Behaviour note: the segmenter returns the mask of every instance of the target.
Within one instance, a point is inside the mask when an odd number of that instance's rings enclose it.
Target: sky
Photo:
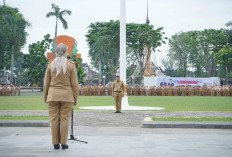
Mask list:
[[[53,39],[55,32],[55,17],[46,18],[46,14],[51,10],[51,4],[54,3],[58,5],[62,10],[67,9],[72,11],[72,16],[64,16],[68,23],[68,30],[64,29],[61,23],[58,23],[58,35],[66,35],[71,36],[76,39],[77,43],[78,53],[81,53],[84,63],[90,63],[90,60],[88,56],[88,52],[89,48],[87,44],[85,35],[88,33],[88,26],[92,23],[99,21],[106,22],[110,20],[116,20],[120,19],[120,0],[5,0],[7,5],[19,8],[19,11],[25,16],[23,17],[33,25],[26,30],[29,34],[26,44],[22,50],[23,53],[28,53],[28,46],[29,44],[43,39],[43,36],[49,33]],[[155,28],[162,27],[164,28],[165,36],[169,38],[176,33],[183,31],[187,31],[209,29],[213,28],[214,29],[226,28],[225,25],[228,21],[232,21],[232,0],[130,0],[126,0],[126,23],[146,23],[147,1],[148,1],[149,7],[149,16],[150,24],[154,25]],[[157,60],[159,65],[162,59],[165,59],[168,52],[168,43],[158,48],[162,52],[156,52],[156,56],[152,55],[152,61]]]

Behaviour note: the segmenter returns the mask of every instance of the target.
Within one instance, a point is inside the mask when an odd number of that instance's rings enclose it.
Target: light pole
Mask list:
[[[101,54],[100,52],[99,63],[99,84],[101,84]]]
[[[103,76],[103,83],[105,86],[105,76]]]

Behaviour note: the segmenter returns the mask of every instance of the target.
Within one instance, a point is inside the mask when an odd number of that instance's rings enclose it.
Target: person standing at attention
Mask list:
[[[116,113],[121,113],[121,104],[122,98],[124,95],[124,85],[123,81],[120,81],[120,75],[118,74],[116,74],[116,81],[113,82],[113,86],[112,95],[114,97],[116,110],[115,114]]]
[[[56,58],[51,62],[49,62],[46,70],[44,84],[44,92],[43,90],[44,97],[44,101],[48,107],[49,117],[51,124],[52,144],[54,145],[54,149],[60,149],[60,143],[63,150],[64,149],[68,149],[67,141],[69,124],[71,113],[73,106],[77,104],[78,92],[78,80],[76,68],[75,64],[71,61],[67,60],[67,46],[62,43],[55,48]]]

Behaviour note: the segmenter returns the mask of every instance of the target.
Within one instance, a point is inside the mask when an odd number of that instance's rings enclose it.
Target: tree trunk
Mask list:
[[[55,39],[54,43],[55,41],[54,54],[54,59],[56,57],[55,54],[56,47],[57,43],[57,30],[58,18],[56,18],[56,22],[55,31],[55,37],[54,41]]]
[[[14,45],[12,45],[11,59],[11,66],[10,70],[11,68],[11,73],[10,82],[13,83],[13,79],[14,65]]]
[[[226,65],[226,73],[225,82],[227,86],[228,78],[228,69]]]
[[[7,79],[6,70],[6,64],[4,67],[4,71],[3,75],[4,79],[4,83],[7,83]],[[4,58],[6,55],[6,50],[4,53]]]
[[[34,92],[34,81],[32,81],[32,92]]]
[[[101,83],[101,56],[100,54],[99,63],[99,83]]]
[[[217,65],[215,62],[212,62],[212,68],[211,77],[216,77]]]
[[[141,85],[144,72],[143,62],[140,62],[140,71],[139,82],[138,80],[139,85]]]

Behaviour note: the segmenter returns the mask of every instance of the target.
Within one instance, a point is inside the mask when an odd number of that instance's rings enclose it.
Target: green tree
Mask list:
[[[98,70],[100,66],[100,70],[105,77],[106,75],[107,81],[111,81],[114,79],[115,75],[119,68],[119,21],[114,21],[112,20],[108,22],[101,22],[91,23],[89,27],[88,34],[86,35],[88,44],[90,48],[89,52],[89,56],[91,60],[91,64]],[[141,65],[140,79],[143,75],[145,69],[143,64],[144,62],[144,57],[145,47],[146,47],[155,51],[156,48],[162,44],[162,34],[163,36],[162,28],[154,29],[152,25],[143,24],[139,24],[129,23],[127,26],[127,55],[128,67],[131,67],[131,65]],[[140,82],[141,83],[142,78]]]
[[[48,12],[46,16],[48,18],[52,16],[55,16],[56,20],[55,31],[55,46],[56,48],[57,38],[57,34],[58,20],[60,20],[62,24],[64,29],[68,29],[68,24],[66,20],[65,20],[63,16],[67,14],[70,15],[73,13],[69,10],[68,9],[62,10],[61,9],[57,4],[56,6],[53,2],[51,5],[52,6],[51,10],[53,11]]]
[[[187,76],[187,72],[189,67],[193,68],[196,76],[199,77],[205,76],[209,77],[213,77],[217,76],[217,69],[218,71],[217,61],[214,55],[218,53],[219,50],[225,46],[228,42],[228,30],[224,29],[218,29],[220,30],[212,29],[206,29],[202,31],[195,31],[183,32],[173,35],[169,41],[169,46],[170,48],[168,56],[176,63],[178,67],[177,69],[180,73],[179,76]]]
[[[75,64],[77,72],[78,78],[79,83],[84,84],[84,82],[85,84],[84,79],[86,75],[84,72],[84,68],[82,66],[82,58],[79,57],[74,54],[73,53],[70,57],[70,58]]]
[[[30,78],[29,79],[31,83],[32,87],[33,87],[35,83],[42,83],[46,69],[48,61],[48,60],[45,55],[46,50],[48,50],[52,41],[52,39],[50,39],[50,34],[46,34],[48,35],[45,35],[43,40],[29,45],[29,54],[25,54],[24,59],[24,64],[23,64],[29,74]]]
[[[110,22],[101,22],[91,23],[89,27],[88,34],[86,35],[88,44],[90,48],[89,52],[89,56],[91,60],[91,64],[97,69],[99,69],[99,64],[101,64],[101,70],[102,74],[106,76],[107,81],[112,80],[114,77],[119,67],[119,21],[115,21],[111,20]]]
[[[201,32],[198,36],[198,40],[200,48],[200,52],[201,50],[203,54],[204,66],[204,68],[206,71],[208,77],[213,77],[217,75],[216,70],[217,72],[217,61],[214,57],[215,54],[228,43],[228,30],[222,29],[217,30],[213,29],[206,29],[202,31]]]
[[[11,52],[11,78],[11,82],[13,82],[14,64],[15,60],[14,56],[16,52],[19,52],[20,48],[24,45],[26,41],[26,37],[27,35],[26,30],[25,32],[26,27],[30,26],[30,23],[24,19],[23,15],[19,13],[18,13],[11,16],[7,15],[5,17],[7,21],[10,26],[10,31],[8,32],[9,38],[9,48]]]
[[[225,81],[227,85],[228,78],[228,74],[231,72],[232,68],[232,48],[228,45],[225,46],[225,47],[220,50],[219,51],[214,57],[217,59],[218,64],[222,65],[225,71]]]
[[[145,54],[145,48],[149,52],[147,58],[147,60],[150,56],[152,51],[155,52],[157,51],[157,47],[161,46],[162,43],[165,43],[164,39],[168,39],[163,37],[164,32],[162,32],[163,28],[162,27],[155,29],[153,25],[145,24],[140,24],[130,23],[128,24],[127,25],[127,46],[131,48],[132,51],[128,51],[129,53],[133,53],[131,54],[136,57],[136,61],[140,68],[139,79],[139,83],[140,85],[143,77],[147,62]],[[134,59],[130,61],[134,62]]]
[[[9,57],[10,56],[9,51],[10,51],[9,46],[10,41],[9,40],[9,36],[8,32],[10,32],[10,26],[6,19],[6,16],[13,16],[13,15],[18,13],[18,9],[17,8],[13,8],[6,6],[0,6],[0,70],[7,66],[9,63],[10,62]]]
[[[19,76],[18,74],[17,83],[19,85],[21,85],[28,86],[28,85],[30,82],[31,75],[27,69],[25,70],[21,73],[20,74]]]
[[[188,47],[186,43],[187,33],[184,33],[183,32],[173,35],[169,41],[169,46],[170,48],[168,56],[169,56],[172,61],[176,64],[178,73],[179,73],[178,75],[182,77],[186,77],[187,75],[188,64],[189,54]]]
[[[10,60],[11,62],[11,68],[10,66],[11,72],[11,82],[13,82],[13,73],[15,58],[15,54],[19,53],[21,48],[25,43],[27,34],[25,30],[27,28],[26,27],[30,26],[29,22],[25,20],[22,14],[20,14],[17,8],[13,8],[3,5],[5,6],[0,6],[0,56],[0,70],[1,68],[8,66]]]

